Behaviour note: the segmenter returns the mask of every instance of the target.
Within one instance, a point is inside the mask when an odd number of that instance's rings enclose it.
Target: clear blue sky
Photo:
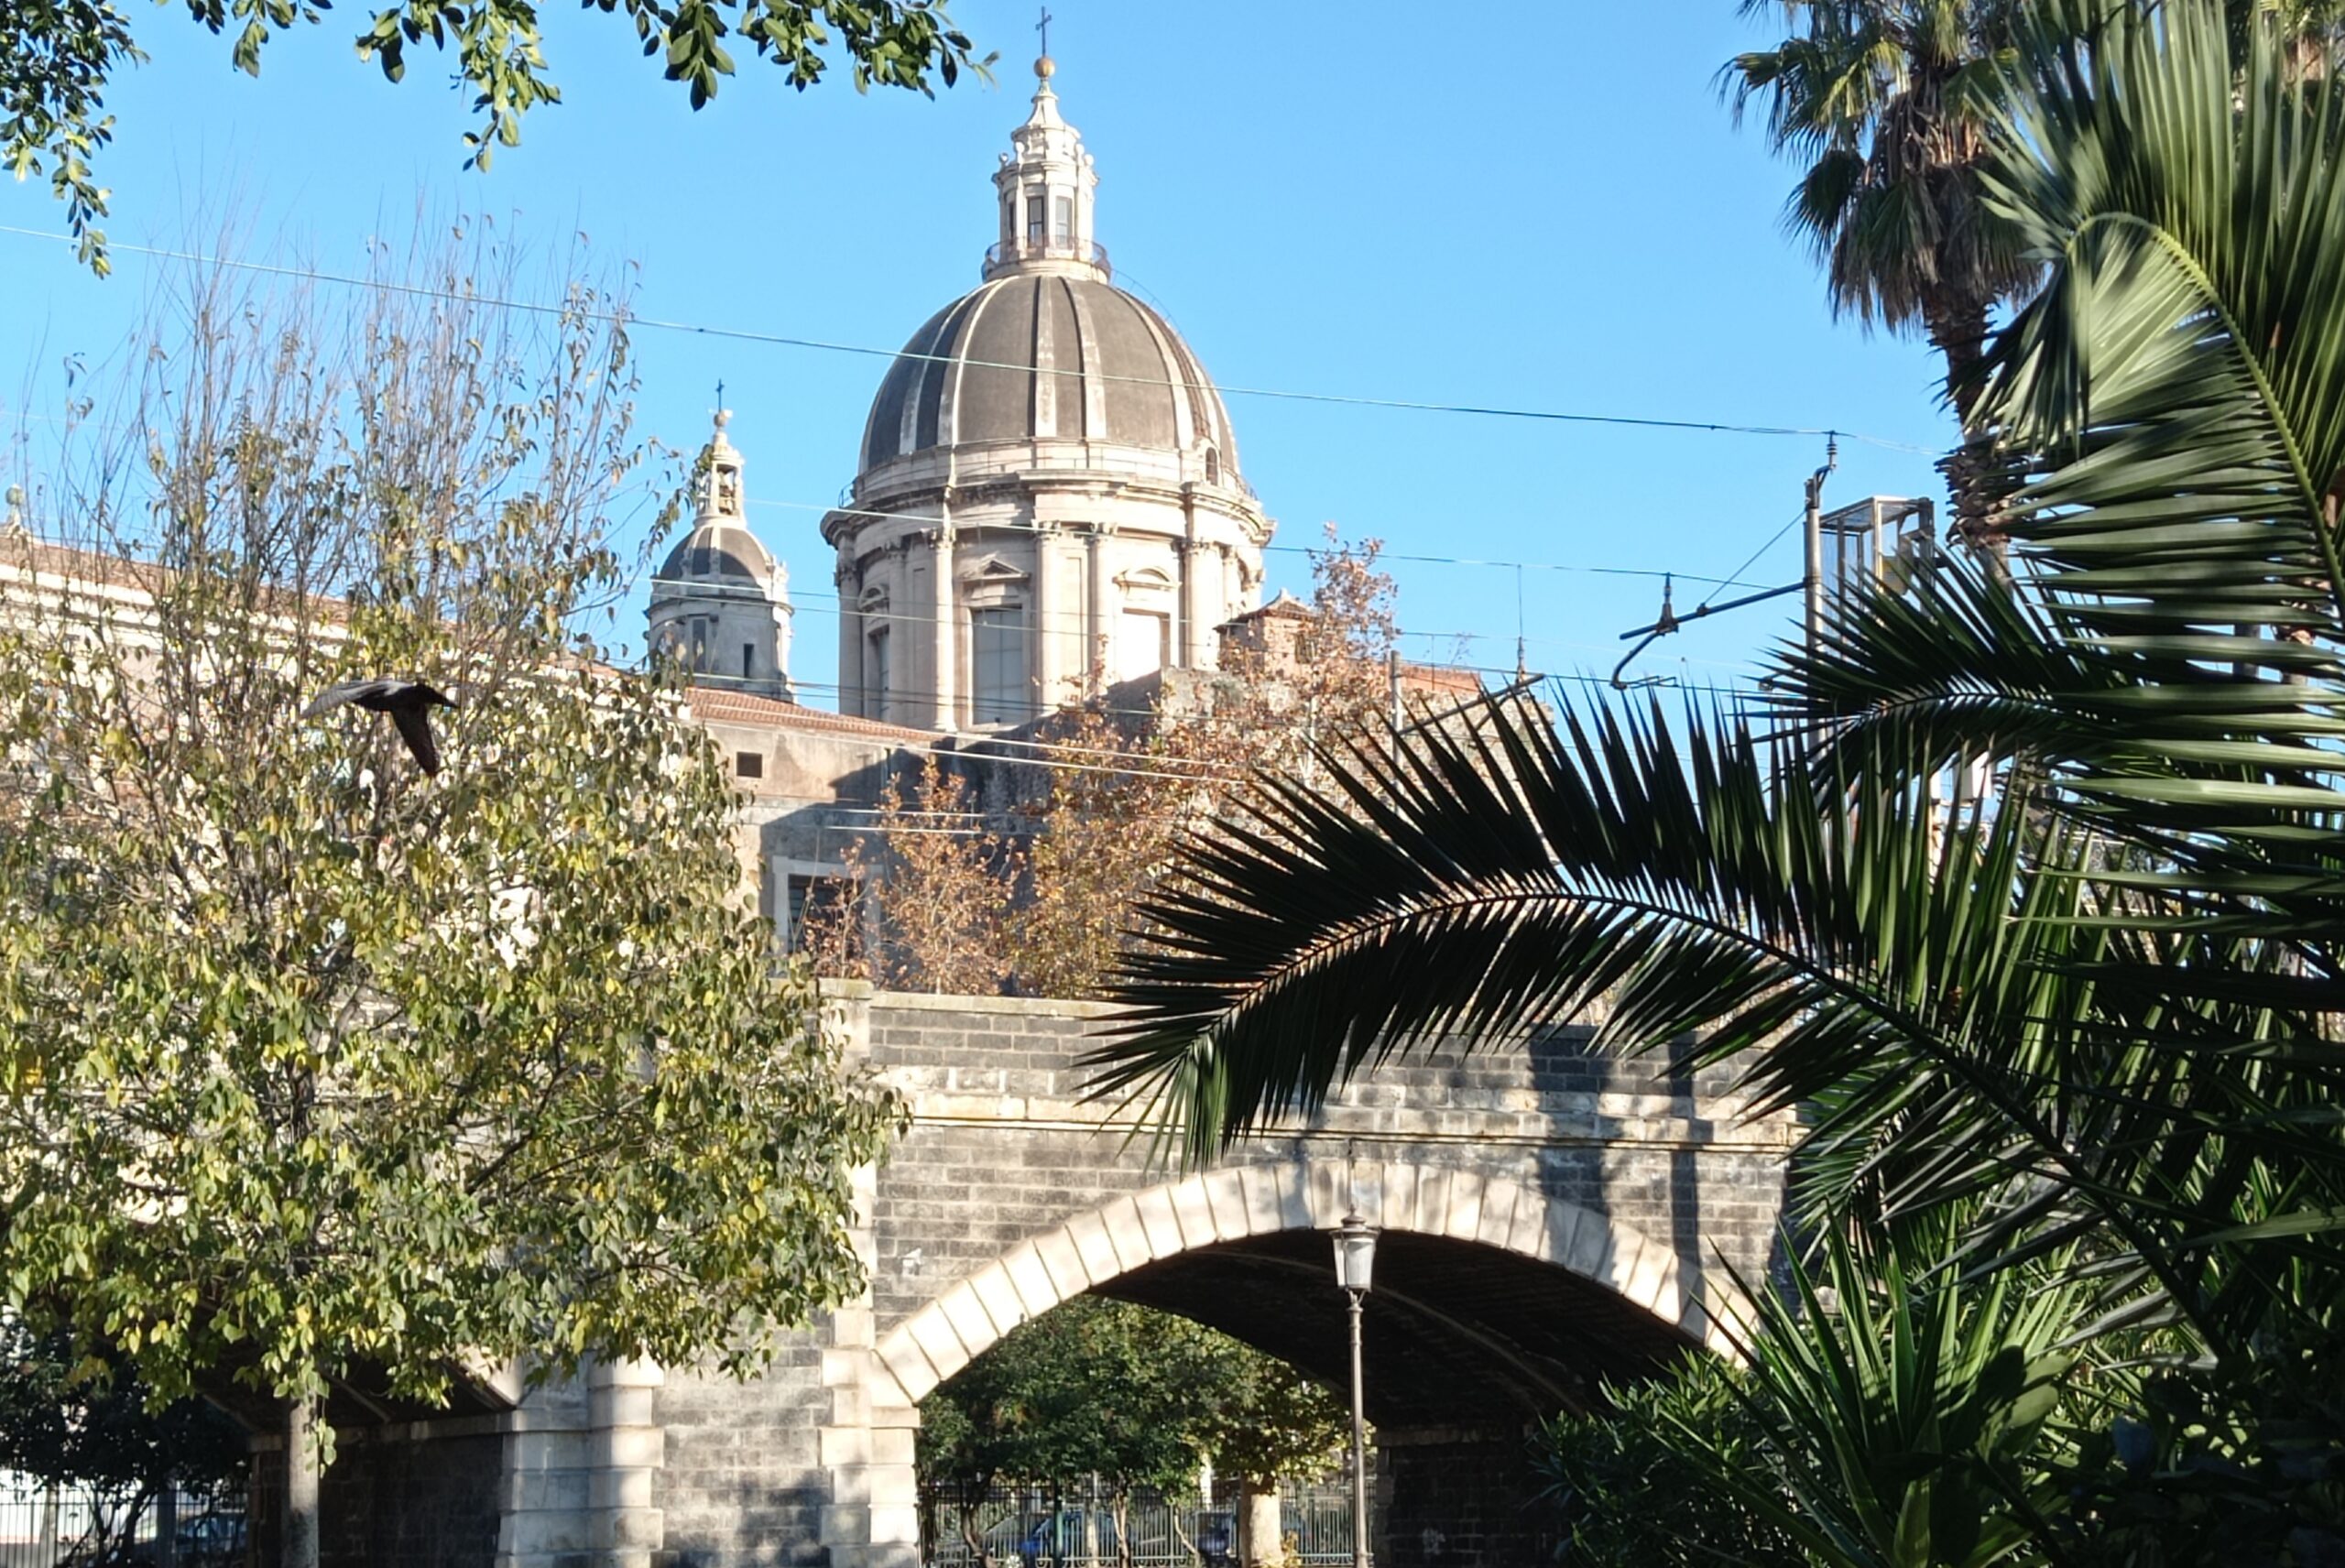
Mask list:
[[[1793,172],[1732,123],[1713,85],[1718,63],[1762,37],[1724,0],[1618,6],[1267,4],[1055,0],[1052,40],[1063,109],[1099,163],[1098,231],[1123,283],[1161,305],[1224,386],[1736,423],[1842,428],[1936,450],[1951,436],[1926,349],[1832,321],[1815,267],[1778,223]],[[842,74],[802,96],[755,59],[697,115],[614,17],[548,4],[550,60],[568,102],[538,111],[485,177],[460,169],[467,103],[427,50],[396,88],[351,57],[355,9],[272,45],[256,82],[176,9],[134,8],[151,62],[115,86],[120,134],[101,171],[115,193],[115,239],[170,246],[204,244],[224,206],[243,213],[248,255],[356,270],[369,234],[400,233],[417,209],[482,212],[549,251],[584,231],[600,256],[639,263],[641,315],[889,348],[975,281],[995,220],[989,174],[1031,93],[1034,8],[1000,0],[958,0],[954,14],[999,60],[997,86],[858,98]],[[1292,546],[1316,541],[1323,519],[1405,555],[1724,575],[1794,515],[1822,441],[1631,430],[1230,397],[1246,471]],[[826,704],[836,640],[829,560],[814,523],[845,482],[882,359],[641,332],[645,426],[673,444],[697,444],[722,376],[763,536],[791,568],[799,607],[793,672]],[[79,271],[65,245],[0,234],[0,402],[53,413],[69,354],[101,362],[124,340],[158,265],[128,254],[104,283]],[[1522,572],[1522,621],[1533,670],[1609,671],[1621,630],[1654,614],[1659,582],[1574,570]],[[1508,568],[1396,561],[1412,656],[1448,656],[1468,632],[1467,662],[1512,667],[1519,573]],[[1656,646],[1642,670],[1718,681],[1793,628],[1796,597],[1725,617]],[[1938,492],[1928,455],[1845,441],[1828,500]],[[0,224],[57,231],[63,212],[36,182],[0,186]],[[1797,576],[1796,529],[1745,574],[1769,585]],[[1272,556],[1272,585],[1307,586],[1301,555]],[[1681,613],[1707,590],[1680,583]]]

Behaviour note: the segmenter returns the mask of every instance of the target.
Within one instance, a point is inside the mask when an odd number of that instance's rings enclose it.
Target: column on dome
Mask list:
[[[1179,663],[1190,669],[1203,668],[1208,661],[1204,627],[1201,624],[1201,596],[1199,578],[1205,563],[1205,552],[1199,539],[1194,487],[1183,486],[1183,534],[1179,549],[1179,607],[1182,625]]]
[[[1048,713],[1067,698],[1061,650],[1064,640],[1062,622],[1064,614],[1057,591],[1059,562],[1056,547],[1060,533],[1055,526],[1039,522],[1035,524],[1031,603],[1033,670],[1039,712]]]
[[[845,714],[871,715],[863,687],[863,644],[866,629],[860,607],[861,572],[844,559],[834,578],[839,609],[838,678],[838,710]]]
[[[954,539],[949,511],[931,535],[931,620],[933,709],[931,727],[946,732],[960,729],[956,681],[958,670],[958,610],[954,576]]]
[[[1115,609],[1110,593],[1110,564],[1104,524],[1095,522],[1085,539],[1089,583],[1086,605],[1084,679],[1087,689],[1097,692],[1113,681],[1110,655]]]

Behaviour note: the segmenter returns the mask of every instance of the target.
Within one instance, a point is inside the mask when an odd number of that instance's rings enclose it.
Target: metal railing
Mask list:
[[[1218,1480],[1210,1494],[1168,1495],[1142,1487],[1124,1497],[1119,1517],[1113,1491],[1094,1478],[1057,1492],[1046,1487],[997,1486],[973,1500],[947,1483],[922,1487],[921,1545],[923,1568],[1233,1568],[1238,1561],[1241,1493],[1235,1482]],[[1281,1539],[1303,1563],[1335,1565],[1351,1563],[1352,1530],[1348,1493],[1341,1482],[1287,1482],[1281,1485]]]
[[[239,1568],[249,1559],[245,1494],[241,1486],[219,1492],[178,1490],[167,1497],[153,1489],[124,1490],[47,1483],[0,1472],[0,1568]]]
[[[985,266],[988,270],[1008,259],[1037,256],[1051,259],[1072,259],[1086,261],[1105,271],[1112,271],[1108,252],[1105,246],[1096,242],[1084,243],[1029,239],[1009,245],[998,241],[987,247],[985,256]]]

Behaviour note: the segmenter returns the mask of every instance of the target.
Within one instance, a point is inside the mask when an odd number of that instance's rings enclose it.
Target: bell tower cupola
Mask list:
[[[987,280],[1015,274],[1061,275],[1106,282],[1111,276],[1107,253],[1093,237],[1096,169],[1076,130],[1062,118],[1052,83],[1056,66],[1046,51],[1033,63],[1037,84],[1028,120],[1011,132],[1013,152],[1002,155],[994,180],[998,194],[999,238],[987,254],[983,275]]]
[[[694,487],[695,515],[693,529],[671,551],[653,581],[648,616],[650,642],[683,665],[695,681],[791,701],[788,663],[792,610],[788,598],[786,571],[748,528],[745,512],[744,458],[726,434],[732,413],[719,408],[710,441],[702,455]]]

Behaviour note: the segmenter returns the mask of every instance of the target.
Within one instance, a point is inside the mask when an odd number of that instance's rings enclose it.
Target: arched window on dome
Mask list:
[[[1217,450],[1211,446],[1207,446],[1204,453],[1205,481],[1210,484],[1217,484],[1220,480],[1219,463]]]

